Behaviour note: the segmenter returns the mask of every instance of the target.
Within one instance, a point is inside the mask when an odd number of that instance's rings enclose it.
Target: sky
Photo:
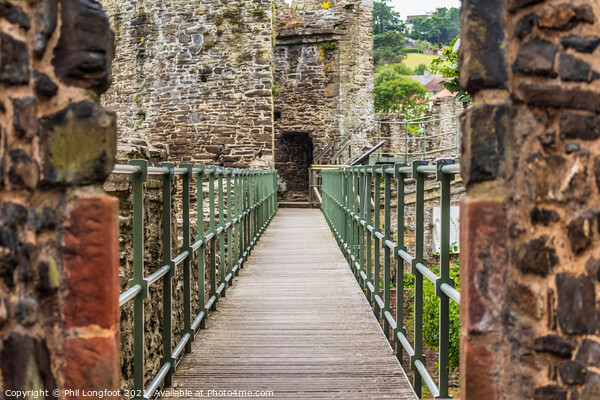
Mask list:
[[[402,20],[405,20],[408,15],[418,15],[425,14],[438,8],[444,7],[448,8],[455,7],[460,7],[460,0],[392,0],[390,4],[394,6],[395,10],[401,14]]]

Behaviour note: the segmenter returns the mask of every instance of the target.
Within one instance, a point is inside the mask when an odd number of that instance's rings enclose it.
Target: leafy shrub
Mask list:
[[[439,299],[435,293],[435,285],[424,277],[423,284],[423,345],[434,351],[439,349]],[[453,372],[459,365],[460,320],[459,311],[459,305],[450,299],[450,305],[449,309],[450,313],[449,358],[449,373]],[[450,266],[450,276],[454,278],[455,282],[455,287],[459,287],[460,283],[459,271],[460,269],[458,262],[452,262]],[[404,279],[405,288],[414,288],[414,274],[405,274]],[[414,329],[414,309],[411,309],[408,325]],[[439,276],[439,266],[430,266],[430,269]]]

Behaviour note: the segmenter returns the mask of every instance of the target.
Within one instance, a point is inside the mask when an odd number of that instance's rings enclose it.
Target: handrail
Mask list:
[[[438,159],[433,166],[424,161],[414,161],[411,166],[404,163],[366,166],[354,166],[323,171],[322,194],[323,199],[322,210],[328,223],[358,282],[372,305],[375,315],[382,320],[384,335],[395,342],[397,358],[401,361],[404,352],[408,355],[415,378],[413,383],[416,394],[421,397],[422,384],[426,385],[435,398],[449,398],[450,300],[460,304],[460,292],[454,288],[454,280],[450,275],[450,223],[451,185],[461,168],[450,159]],[[424,255],[424,242],[425,222],[424,203],[425,181],[432,173],[440,183],[441,229],[440,276],[428,268]],[[434,283],[440,306],[439,335],[439,367],[437,384],[425,367],[425,357],[423,353],[423,304],[424,300],[423,283],[424,278]],[[405,223],[405,181],[410,176],[414,179],[416,188],[414,255],[409,254],[405,245],[404,229]],[[404,263],[412,267],[414,278],[414,338],[412,346],[407,336],[404,309]],[[396,311],[395,320],[392,313],[390,288],[392,267],[392,260],[396,261]],[[397,230],[396,239],[392,234],[392,181],[395,182],[397,193],[395,220]]]
[[[128,176],[133,194],[133,276],[129,283],[129,289],[119,295],[119,303],[121,307],[133,301],[133,387],[131,391],[133,399],[149,399],[163,385],[169,385],[178,363],[178,359],[191,351],[191,343],[205,324],[206,318],[226,292],[274,215],[277,209],[276,170],[247,170],[200,165],[182,164],[178,167],[171,163],[162,163],[157,167],[148,165],[147,160],[131,160],[128,165],[116,164],[111,173]],[[163,255],[159,269],[144,277],[144,188],[149,176],[155,176],[162,181],[162,214],[161,218]],[[149,287],[159,282],[163,284],[162,340],[163,352],[159,368],[149,385],[145,384],[145,354],[144,339],[145,334],[144,301],[150,295]],[[178,254],[172,258],[171,244],[173,239],[171,230],[172,188],[177,185],[176,179],[180,180],[183,229],[183,242]],[[183,269],[183,327],[176,327],[183,335],[173,347],[172,297],[175,269],[181,265]],[[190,187],[195,181],[198,235],[191,243]],[[192,286],[192,260],[197,263],[198,296],[199,308],[193,313],[191,300]],[[204,181],[208,181],[209,213],[208,218],[209,226],[208,233],[204,233]],[[210,287],[209,300],[205,302],[205,255],[208,251],[209,257]],[[217,263],[217,248],[221,262]]]

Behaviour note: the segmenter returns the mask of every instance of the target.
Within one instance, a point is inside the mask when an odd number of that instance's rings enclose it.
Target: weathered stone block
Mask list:
[[[550,224],[559,220],[559,216],[557,212],[553,210],[536,207],[530,213],[532,224],[536,225],[540,225],[549,226]]]
[[[2,351],[0,355],[0,363],[3,379],[3,390],[20,390],[45,389],[49,390],[50,395],[45,398],[56,400],[57,398],[52,392],[56,387],[56,383],[51,368],[49,352],[45,340],[39,340],[30,336],[14,332],[3,343]]]
[[[4,0],[0,2],[0,18],[6,19],[9,23],[15,24],[21,28],[27,30],[29,30],[31,26],[31,21],[28,15],[24,12],[22,8],[8,2]]]
[[[587,37],[569,36],[561,39],[561,43],[565,48],[569,49],[573,49],[580,52],[585,53],[593,53],[600,44],[600,38],[592,37]]]
[[[461,245],[461,275],[463,284],[461,294],[462,325],[466,332],[488,332],[498,330],[501,324],[505,288],[503,278],[507,264],[506,233],[506,217],[504,213],[503,204],[499,202],[463,198],[460,203],[461,211]]]
[[[522,74],[548,76],[556,76],[554,69],[554,64],[556,56],[558,52],[558,47],[552,43],[536,38],[522,46],[515,62],[512,67],[513,72]]]
[[[45,157],[43,168],[43,181],[48,184],[69,185],[79,185],[103,182],[108,176],[115,162],[116,148],[116,119],[114,113],[108,112],[92,102],[85,101],[71,104],[63,110],[57,113],[43,117],[41,123],[43,153]]]
[[[471,93],[488,88],[505,88],[508,77],[507,67],[503,43],[505,38],[505,28],[503,14],[505,5],[503,0],[490,0],[485,2],[474,0],[464,0],[461,9],[461,45],[459,54],[461,73],[460,80],[461,86]]]
[[[70,212],[63,242],[63,254],[68,292],[62,311],[66,328],[94,325],[107,329],[117,326],[119,314],[118,298],[119,294],[119,256],[117,220],[118,199],[109,197],[78,199]]]
[[[494,400],[498,399],[497,384],[498,375],[497,370],[499,361],[489,349],[475,344],[463,337],[461,341],[461,399],[468,400],[478,400],[483,399],[490,400]]]
[[[42,0],[37,2],[37,7],[34,19],[34,30],[35,32],[33,44],[33,53],[37,59],[41,59],[43,56],[47,46],[48,41],[56,29],[58,17],[58,0]]]
[[[575,359],[583,363],[587,366],[600,367],[600,343],[590,339],[584,339],[581,344],[576,356]]]
[[[558,274],[556,277],[556,282],[558,294],[558,304],[557,313],[560,326],[563,331],[568,334],[591,334],[596,332],[598,325],[598,321],[596,309],[596,300],[594,284],[586,277],[579,277],[568,274]]]
[[[109,21],[100,4],[92,0],[63,0],[61,4],[61,32],[59,41],[54,50],[53,63],[57,77],[62,81],[70,85],[93,89],[100,93],[106,91],[111,82],[111,66],[114,53],[114,35],[111,30]]]
[[[32,298],[26,298],[18,301],[15,314],[17,321],[22,325],[26,327],[32,326],[36,323],[38,319],[38,315],[39,305],[37,300]]]
[[[37,105],[37,101],[33,96],[20,99],[13,99],[13,125],[18,137],[25,139],[30,140],[38,135]]]
[[[569,111],[562,111],[560,117],[560,133],[562,138],[570,139],[595,140],[600,137],[600,119],[596,114],[582,113],[577,113]]]
[[[15,39],[5,33],[0,33],[0,82],[9,85],[21,85],[29,83],[29,61],[27,45],[23,42]]]
[[[38,95],[44,98],[48,99],[56,95],[58,91],[58,86],[52,81],[50,77],[45,74],[39,72],[35,70],[33,74],[34,80],[34,87]]]
[[[577,361],[570,361],[560,365],[559,369],[559,373],[562,380],[565,384],[572,385],[579,385],[585,383],[586,373],[587,375],[587,370],[581,362]]]
[[[514,251],[512,256],[516,267],[526,274],[533,274],[541,276],[547,276],[558,262],[558,258],[554,249],[547,245],[548,238],[544,236],[530,241],[521,245]]]
[[[547,385],[549,386],[540,387],[535,389],[533,397],[534,400],[567,400],[567,396],[568,392],[567,390],[559,386],[555,385]]]
[[[562,358],[571,358],[572,353],[576,346],[576,342],[572,340],[568,339],[555,335],[549,335],[537,338],[536,338],[534,342],[534,349],[539,352],[549,353]]]
[[[506,124],[507,106],[474,105],[460,116],[462,131],[462,147],[461,174],[467,187],[471,184],[495,179],[499,175],[501,156],[504,152],[504,145],[510,134]]]
[[[595,232],[594,228],[597,215],[589,210],[573,219],[568,225],[567,230],[568,237],[571,244],[571,248],[574,253],[579,253],[588,248],[592,242]]]
[[[93,390],[102,391],[107,390],[115,392],[120,386],[120,351],[118,337],[115,331],[108,336],[88,337],[67,337],[63,342],[63,352],[65,356],[65,363],[63,371],[66,388],[79,388],[92,391]],[[108,396],[105,398],[117,400],[122,396]]]
[[[559,74],[562,80],[578,82],[591,82],[600,79],[600,73],[593,70],[591,65],[584,61],[566,53],[561,53],[559,64]]]
[[[520,19],[515,26],[515,34],[521,39],[530,34],[535,26],[535,14],[528,14]]]
[[[36,188],[38,184],[40,175],[40,169],[36,161],[32,159],[28,153],[21,149],[17,149],[9,151],[9,156],[11,164],[8,174],[9,180],[14,186],[21,186],[30,189]]]
[[[590,6],[586,5],[580,7],[566,3],[546,7],[538,17],[537,21],[539,27],[548,29],[565,30],[569,30],[581,23],[594,23],[594,16],[593,11]]]
[[[530,105],[541,107],[559,108],[583,110],[587,110],[595,112],[600,112],[600,93],[592,90],[577,88],[568,88],[563,86],[545,85],[539,85],[522,82],[512,94],[517,99],[525,102]]]

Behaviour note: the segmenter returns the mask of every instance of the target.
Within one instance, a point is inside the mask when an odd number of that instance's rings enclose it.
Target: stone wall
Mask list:
[[[276,166],[289,191],[283,193],[283,198],[305,198],[308,194],[308,174],[303,172],[306,168],[303,163],[301,172],[292,164],[295,160],[290,150],[299,140],[296,136],[308,135],[313,149],[307,148],[302,157],[311,161],[324,150],[327,145],[344,137],[360,124],[369,125],[373,119],[372,3],[363,1],[330,2],[330,9],[323,9],[318,1],[292,1],[291,8],[279,3],[277,35],[274,59],[275,63],[275,115]],[[356,139],[363,143],[367,140],[364,136]],[[302,177],[299,182],[299,172]]]
[[[272,0],[233,0],[226,2],[207,0],[170,0],[166,1],[102,0],[111,18],[111,25],[116,32],[115,83],[103,98],[104,104],[118,113],[119,138],[135,137],[168,145],[172,161],[188,161],[237,167],[273,168],[273,161],[272,42]]]
[[[409,161],[415,159],[423,159],[431,162],[437,158],[450,158],[459,159],[459,149],[460,133],[458,123],[458,117],[464,110],[464,104],[451,97],[447,97],[434,100],[422,119],[423,123],[408,123],[403,114],[393,114],[381,113],[375,114],[376,125],[366,133],[369,140],[368,147],[372,147],[382,140],[388,141],[381,149],[380,154],[384,157],[391,157]],[[356,151],[365,151],[364,147]],[[408,125],[409,129],[408,136],[406,133]]]
[[[97,105],[98,96],[109,86],[113,39],[108,20],[99,4],[92,0],[3,1],[0,5],[0,169],[0,249],[0,386],[3,390],[1,397],[10,396],[5,390],[48,390],[47,400],[57,398],[53,390],[75,389],[88,390],[116,390],[119,386],[118,294],[118,255],[116,219],[117,201],[106,196],[100,187],[114,165],[116,128],[115,115]],[[118,394],[112,393],[108,398],[119,398]]]
[[[464,0],[462,11],[462,42],[460,52],[461,83],[474,97],[474,104],[462,117],[462,174],[468,193],[461,206],[462,347],[461,362],[461,399],[571,399],[588,400],[600,398],[600,337],[599,333],[600,257],[598,222],[600,198],[600,47],[600,2],[589,0],[568,2],[532,0],[482,1]]]

